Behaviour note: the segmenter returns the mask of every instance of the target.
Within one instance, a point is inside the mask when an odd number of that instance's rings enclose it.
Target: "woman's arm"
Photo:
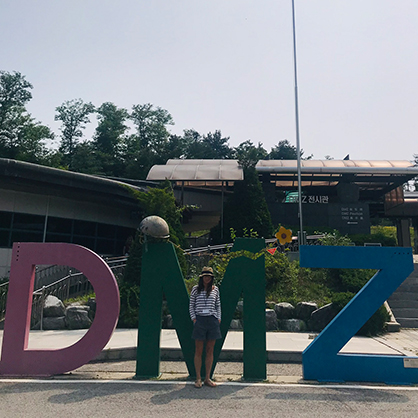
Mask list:
[[[217,293],[215,302],[216,316],[219,321],[220,324],[221,322],[221,310],[220,295],[219,288],[217,288]]]
[[[189,306],[189,313],[192,321],[195,322],[196,320],[195,306],[196,300],[196,292],[197,294],[196,287],[195,288],[194,286],[191,292]]]

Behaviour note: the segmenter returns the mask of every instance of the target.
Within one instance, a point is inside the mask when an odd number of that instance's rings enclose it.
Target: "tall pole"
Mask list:
[[[299,123],[298,94],[297,71],[296,46],[296,34],[295,15],[295,11],[294,0],[292,0],[292,11],[293,33],[293,45],[294,67],[294,74],[295,96],[295,111],[296,133],[297,162],[297,170],[298,192],[298,206],[299,204],[298,213],[300,230],[299,235],[299,245],[305,245],[305,240],[303,232],[302,202],[301,175],[301,151],[300,146]]]

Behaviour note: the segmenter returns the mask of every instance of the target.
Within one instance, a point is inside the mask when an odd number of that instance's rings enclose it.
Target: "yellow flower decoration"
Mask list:
[[[281,245],[284,245],[286,243],[290,243],[292,240],[292,231],[281,226],[279,230],[275,235],[275,236],[279,241]]]

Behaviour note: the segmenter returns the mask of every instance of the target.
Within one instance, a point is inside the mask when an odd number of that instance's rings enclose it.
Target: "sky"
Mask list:
[[[34,118],[47,125],[59,136],[60,123],[54,121],[55,109],[65,101],[80,98],[97,106],[109,101],[129,110],[133,105],[149,103],[168,110],[175,122],[169,131],[181,135],[185,129],[194,129],[203,134],[220,129],[232,148],[247,140],[261,144],[268,151],[284,138],[296,145],[294,80],[291,0],[0,0],[0,70],[21,72],[33,86],[32,98],[27,107]],[[342,160],[348,153],[353,160],[412,160],[418,149],[416,138],[418,130],[418,0],[295,0],[300,143],[304,153],[318,159],[328,156]],[[92,115],[92,122],[85,132],[87,140],[95,130],[96,118]]]

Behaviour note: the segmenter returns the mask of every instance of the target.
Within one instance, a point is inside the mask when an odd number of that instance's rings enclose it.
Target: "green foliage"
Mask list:
[[[85,304],[87,303],[89,299],[91,299],[95,298],[95,294],[94,292],[90,292],[90,293],[80,296],[74,298],[70,298],[62,301],[65,306],[67,306],[74,303],[78,303]]]
[[[125,282],[123,282],[119,285],[120,299],[121,302],[119,319],[118,323],[118,327],[123,328],[138,328],[138,316],[140,288],[138,284],[134,284]]]
[[[137,199],[140,209],[144,216],[156,215],[165,219],[169,226],[170,230],[170,241],[177,245],[176,250],[178,259],[184,275],[187,269],[185,257],[182,249],[178,246],[184,244],[184,234],[180,223],[181,211],[177,208],[173,192],[169,182],[162,184],[162,188],[151,189],[147,192],[141,192],[132,188],[129,189]],[[120,284],[121,304],[121,309],[119,322],[121,326],[130,326],[137,323],[138,319],[139,295],[139,289],[141,277],[142,245],[141,235],[137,233],[133,242],[125,269],[123,278]]]
[[[315,301],[321,306],[330,302],[331,292],[327,285],[327,277],[322,270],[300,269],[298,261],[290,261],[285,253],[277,252],[273,255],[266,253],[266,299],[278,302],[288,302],[294,305],[302,301]]]
[[[190,159],[227,159],[232,158],[233,154],[232,150],[228,145],[229,137],[223,137],[221,131],[217,130],[213,133],[210,132],[206,135],[202,135],[198,132],[192,129],[184,131],[183,138],[181,138],[181,142],[183,143],[184,157]]]
[[[258,178],[258,175],[254,168],[244,169],[244,180],[235,182],[234,193],[229,198],[224,207],[223,232],[223,241],[220,237],[220,224],[215,228],[211,230],[211,235],[214,243],[227,241],[232,228],[235,232],[236,236],[242,236],[246,234],[250,236],[268,237],[272,236],[273,228],[270,215],[261,185]],[[248,231],[251,231],[250,235]]]
[[[126,284],[135,285],[139,285],[140,281],[141,268],[142,262],[142,244],[140,240],[140,235],[137,231],[129,252],[129,257],[126,266],[124,270],[124,274],[122,279],[122,283]]]
[[[165,164],[166,160],[162,152],[167,147],[170,134],[167,127],[174,124],[173,118],[168,111],[159,107],[154,107],[151,103],[141,105],[134,105],[129,117],[135,125],[136,130],[135,134],[128,136],[124,141],[122,148],[122,154],[125,165],[125,176],[134,179],[145,179],[151,167],[156,164]]]
[[[0,71],[0,157],[22,160],[35,163],[45,163],[45,158],[48,154],[48,150],[45,146],[44,141],[53,139],[54,135],[50,129],[36,121],[32,117],[27,111],[25,107],[32,97],[30,90],[34,87],[29,83],[21,73],[17,72],[10,73],[5,71]]]
[[[55,120],[63,122],[60,128],[62,133],[61,138],[60,151],[63,155],[65,163],[72,169],[72,159],[76,150],[76,146],[82,135],[82,129],[85,129],[85,125],[90,122],[89,115],[95,111],[95,109],[92,103],[85,103],[80,99],[73,100],[67,101],[56,108]]]
[[[380,243],[384,246],[397,246],[396,227],[388,226],[371,226],[371,234],[362,234],[350,235],[351,240],[355,243],[356,246],[362,246],[366,243]]]
[[[287,140],[282,140],[275,146],[271,149],[271,151],[268,156],[270,160],[296,160],[297,158],[297,150],[296,146],[291,145],[289,141]],[[302,150],[301,155],[304,154]]]
[[[350,239],[347,235],[342,235],[336,230],[335,230],[331,233],[325,233],[323,238],[320,238],[319,241],[321,245],[330,246],[347,246],[352,245],[352,241]]]
[[[376,335],[383,332],[385,329],[386,322],[390,321],[390,316],[387,311],[383,304],[369,319],[361,328],[357,333],[357,335],[370,336]],[[355,295],[354,293],[350,292],[342,292],[336,293],[332,296],[332,302],[338,312],[342,310],[350,301]]]
[[[267,157],[267,151],[263,148],[261,143],[258,143],[258,146],[256,148],[250,140],[247,140],[234,149],[235,157],[238,161],[239,165],[245,170],[252,168],[253,170],[258,161]]]

